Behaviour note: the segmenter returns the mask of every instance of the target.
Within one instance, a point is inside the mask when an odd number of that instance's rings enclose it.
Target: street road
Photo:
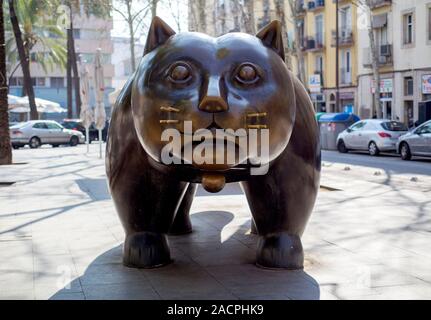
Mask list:
[[[338,151],[330,151],[322,150],[322,159],[324,162],[337,163],[349,165],[356,165],[381,169],[396,174],[412,174],[431,175],[431,158],[415,158],[411,161],[404,161],[398,156],[394,154],[384,154],[377,157],[373,157],[364,152],[365,153],[357,152],[350,152],[346,154],[339,153]]]

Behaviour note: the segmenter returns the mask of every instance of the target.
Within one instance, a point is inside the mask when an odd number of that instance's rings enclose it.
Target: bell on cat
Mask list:
[[[161,18],[155,17],[152,22],[141,63],[124,87],[113,109],[107,145],[106,168],[112,198],[126,233],[123,255],[123,265],[139,268],[150,268],[162,266],[171,262],[168,234],[186,234],[193,231],[189,213],[197,187],[200,183],[208,192],[219,192],[227,183],[240,182],[251,211],[253,228],[259,237],[255,264],[262,268],[303,269],[304,257],[301,238],[313,209],[319,186],[321,162],[319,132],[312,104],[305,88],[286,66],[281,26],[278,21],[271,22],[256,34],[229,33],[216,38],[196,32],[175,33]],[[213,133],[219,131],[236,133],[235,152],[239,152],[234,161],[219,164],[196,161],[194,154],[208,147],[208,142],[202,145],[192,139],[202,131]],[[168,163],[164,161],[163,152],[170,140],[163,139],[167,132],[179,137],[180,144],[173,143],[168,154],[174,159]],[[225,150],[210,155],[207,159],[227,158],[230,154]],[[241,145],[240,139],[247,139],[247,146]],[[259,138],[253,143],[254,134]]]

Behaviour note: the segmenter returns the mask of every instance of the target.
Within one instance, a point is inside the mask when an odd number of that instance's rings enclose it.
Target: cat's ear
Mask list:
[[[175,34],[175,31],[159,17],[155,16],[152,20],[150,28],[148,33],[147,40],[144,51],[144,55],[145,55],[166,42],[171,36]]]
[[[282,26],[279,20],[274,20],[264,27],[257,33],[256,37],[262,41],[264,45],[270,48],[276,52],[284,61],[285,57],[283,41],[282,34]]]

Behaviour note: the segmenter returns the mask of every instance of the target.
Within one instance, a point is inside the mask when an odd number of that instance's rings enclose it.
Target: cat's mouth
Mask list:
[[[172,156],[196,167],[203,170],[215,171],[226,170],[236,166],[246,160],[246,154],[239,143],[239,136],[233,131],[225,130],[214,121],[203,130],[196,129],[192,132],[183,132],[184,138],[180,149],[172,150]],[[195,156],[202,157],[199,161]]]
[[[208,126],[204,128],[198,128],[192,131],[186,131],[183,129],[178,129],[178,130],[182,135],[189,136],[194,136],[197,134],[202,134],[202,129],[209,130],[214,138],[218,134],[223,134],[227,136],[234,137],[245,137],[247,134],[245,130],[241,131],[235,129],[229,128],[224,128],[219,125],[214,119],[211,124]]]

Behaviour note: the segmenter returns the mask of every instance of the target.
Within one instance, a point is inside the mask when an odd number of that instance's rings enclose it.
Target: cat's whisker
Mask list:
[[[176,124],[180,122],[179,120],[160,120],[160,124]]]
[[[180,112],[180,109],[173,107],[160,107],[160,110],[163,111],[169,112],[173,112],[177,113]]]
[[[247,125],[247,128],[250,129],[267,129],[267,125]]]
[[[266,112],[262,112],[260,113],[248,113],[247,116],[248,118],[257,117],[266,117],[267,115],[267,113]]]

